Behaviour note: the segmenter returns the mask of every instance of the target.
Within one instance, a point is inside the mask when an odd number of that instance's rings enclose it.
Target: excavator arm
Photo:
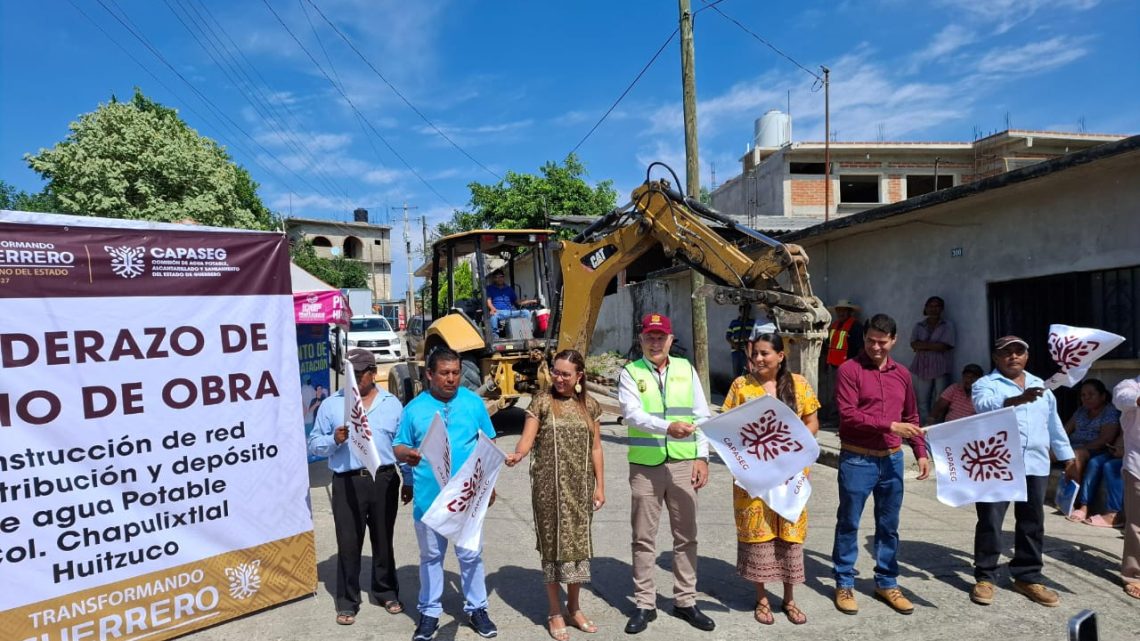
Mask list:
[[[711,282],[693,295],[711,296],[717,303],[737,305],[756,304],[766,309],[792,347],[793,368],[816,384],[815,371],[830,315],[811,289],[807,268],[807,257],[797,245],[784,245],[678,193],[664,180],[647,182],[634,191],[630,205],[606,215],[571,241],[562,242],[560,261],[562,284],[557,332],[559,349],[572,348],[587,354],[607,285],[623,270],[654,246],[660,245],[668,256],[677,258],[704,274]],[[752,239],[758,250],[748,253],[716,232],[706,220],[737,230]]]

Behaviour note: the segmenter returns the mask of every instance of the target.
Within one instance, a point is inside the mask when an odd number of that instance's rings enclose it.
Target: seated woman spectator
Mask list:
[[[1105,485],[1106,497],[1103,513],[1093,515],[1082,522],[1097,527],[1123,527],[1123,519],[1117,517],[1123,508],[1123,475],[1122,475],[1124,448],[1123,434],[1121,432],[1104,452],[1090,458],[1086,466],[1080,491],[1086,501],[1096,496],[1097,489],[1102,480]]]
[[[931,411],[930,420],[931,424],[955,420],[976,414],[972,401],[971,392],[973,383],[984,375],[983,369],[978,364],[970,363],[963,368],[961,381],[956,384],[950,385],[942,392]]]
[[[1083,479],[1076,501],[1076,507],[1067,518],[1072,521],[1081,522],[1087,518],[1088,501],[1094,496],[1084,478],[1085,470],[1092,458],[1106,453],[1110,444],[1115,442],[1120,431],[1120,411],[1110,404],[1110,397],[1106,387],[1100,380],[1091,378],[1082,382],[1079,390],[1081,406],[1072,416],[1065,427],[1076,456],[1077,466],[1075,477]]]

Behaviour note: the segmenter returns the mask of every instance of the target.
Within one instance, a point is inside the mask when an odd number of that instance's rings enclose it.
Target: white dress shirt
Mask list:
[[[649,433],[666,434],[671,421],[652,415],[644,410],[637,384],[627,370],[623,368],[619,376],[618,397],[624,421],[628,425]],[[694,424],[699,425],[712,416],[699,378],[694,369],[693,376],[693,406]],[[698,457],[707,459],[709,455],[709,446],[707,438],[700,429],[695,430]],[[665,373],[660,371],[646,360],[653,374],[661,384],[670,365],[667,360]]]

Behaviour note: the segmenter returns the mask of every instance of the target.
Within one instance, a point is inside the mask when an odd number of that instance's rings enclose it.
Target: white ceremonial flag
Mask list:
[[[505,461],[506,457],[484,433],[480,432],[477,445],[458,472],[450,479],[424,515],[422,521],[436,532],[451,541],[456,547],[471,550],[479,550],[481,545],[482,525],[498,475]]]
[[[778,487],[802,470],[815,462],[819,455],[819,447],[813,435],[794,412],[775,397],[764,396],[748,402],[701,424],[701,429],[735,478],[738,485],[753,497],[761,497],[765,491]]]
[[[794,476],[781,485],[766,491],[760,497],[764,502],[766,506],[774,511],[786,520],[793,523],[797,521],[806,506],[812,492],[812,486],[809,479],[802,469]]]
[[[1053,389],[1063,386],[1071,387],[1082,381],[1094,362],[1112,350],[1124,341],[1124,337],[1098,329],[1073,327],[1053,323],[1050,327],[1048,340],[1050,356],[1061,369],[1044,383],[1046,388]]]
[[[434,416],[425,436],[420,445],[419,451],[422,457],[430,466],[440,488],[446,487],[451,475],[451,466],[450,445],[446,425],[438,412]]]
[[[925,436],[936,471],[937,497],[942,503],[955,507],[980,502],[1024,501],[1027,497],[1023,455],[1015,408],[1009,407],[936,425],[926,430]]]
[[[344,414],[346,425],[348,429],[348,440],[351,451],[367,468],[371,476],[375,479],[376,470],[380,465],[380,459],[360,396],[352,364],[347,359],[343,361],[346,375],[346,383],[344,389]]]

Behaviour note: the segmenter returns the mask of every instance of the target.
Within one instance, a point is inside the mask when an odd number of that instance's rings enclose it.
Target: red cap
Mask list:
[[[641,325],[641,334],[645,334],[650,332],[657,331],[672,335],[671,323],[668,317],[657,313],[652,313],[644,316]]]

